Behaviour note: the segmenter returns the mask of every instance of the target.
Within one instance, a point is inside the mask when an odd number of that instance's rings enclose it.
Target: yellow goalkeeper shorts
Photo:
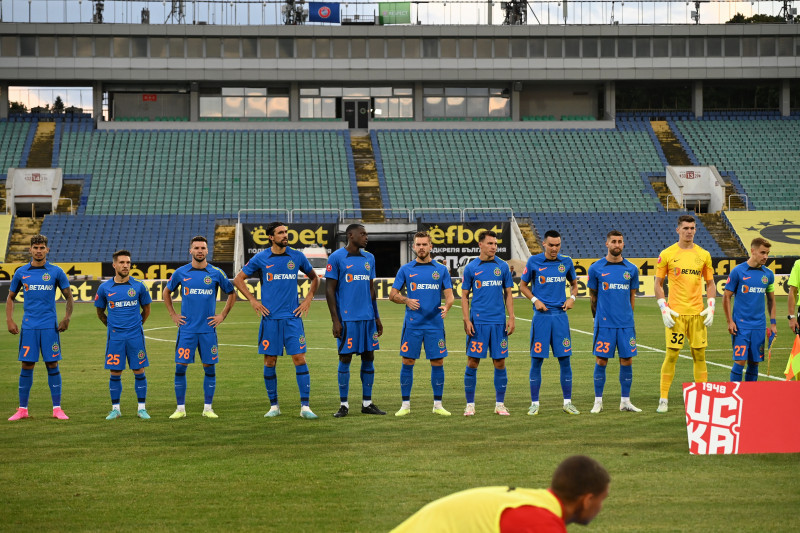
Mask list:
[[[675,318],[675,325],[671,328],[665,328],[666,343],[666,347],[680,350],[683,346],[685,341],[689,340],[691,348],[704,348],[708,346],[707,333],[707,329],[704,323],[704,317],[697,315],[681,315]]]

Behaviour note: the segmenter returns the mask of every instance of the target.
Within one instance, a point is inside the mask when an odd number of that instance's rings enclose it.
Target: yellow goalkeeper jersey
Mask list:
[[[713,284],[713,270],[710,253],[695,243],[691,249],[683,249],[676,243],[662,251],[658,258],[656,277],[668,280],[669,293],[668,298],[668,304],[670,308],[682,315],[697,315],[704,309],[703,300],[703,281]]]

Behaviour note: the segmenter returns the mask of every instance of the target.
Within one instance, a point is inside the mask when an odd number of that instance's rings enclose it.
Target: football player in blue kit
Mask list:
[[[138,402],[137,417],[147,420],[151,418],[146,410],[147,383],[145,369],[149,364],[145,344],[143,326],[150,313],[151,297],[148,290],[143,283],[130,276],[131,254],[128,250],[117,250],[112,256],[115,276],[101,284],[95,296],[95,305],[98,318],[107,328],[107,342],[105,354],[105,368],[110,371],[109,386],[112,408],[106,419],[111,420],[121,417],[120,405],[122,389],[121,375],[127,364],[133,372],[135,380],[135,389]]]
[[[495,414],[509,416],[504,400],[508,380],[505,360],[508,356],[509,347],[508,338],[515,330],[515,318],[512,293],[513,283],[509,267],[505,261],[496,257],[497,245],[497,234],[493,231],[483,231],[478,235],[480,255],[465,266],[462,279],[462,315],[466,336],[466,350],[468,359],[465,371],[465,388],[466,404],[464,416],[475,416],[475,396],[477,369],[481,359],[491,356],[494,366],[494,383],[496,395]]]
[[[554,230],[550,230],[545,233],[544,242],[544,252],[530,257],[521,277],[520,292],[533,303],[534,313],[531,329],[530,342],[531,367],[530,374],[530,390],[532,403],[527,415],[539,415],[539,395],[541,384],[541,370],[544,360],[549,357],[550,348],[560,364],[560,379],[563,397],[563,411],[569,414],[576,415],[581,414],[571,401],[572,385],[572,372],[570,360],[572,353],[572,346],[567,311],[573,307],[578,291],[577,279],[572,259],[559,253],[562,242],[560,234]],[[571,285],[571,296],[566,299],[565,288],[566,281]]]
[[[342,418],[349,414],[349,392],[350,366],[353,354],[361,354],[362,405],[361,413],[375,415],[386,415],[372,402],[372,392],[374,381],[374,352],[379,349],[379,338],[383,332],[383,326],[378,313],[374,284],[375,274],[375,260],[373,254],[363,250],[368,242],[368,233],[362,224],[351,224],[346,229],[347,245],[335,251],[330,255],[326,269],[326,298],[332,321],[332,332],[338,343],[339,364],[338,369],[338,382],[340,393],[340,407],[333,417]]]
[[[205,372],[204,385],[204,407],[202,415],[208,418],[219,418],[211,406],[216,386],[216,376],[215,367],[219,359],[219,353],[216,328],[225,320],[236,300],[234,287],[223,271],[209,264],[207,260],[208,246],[206,237],[197,236],[192,239],[189,251],[192,259],[190,263],[182,266],[175,270],[163,291],[163,298],[171,319],[178,327],[175,358],[176,365],[175,378],[175,388],[177,407],[170,419],[186,418],[185,403],[187,365],[194,362],[195,352],[199,351]],[[218,315],[216,312],[217,290],[219,288],[228,295],[225,307]],[[181,315],[175,312],[171,293],[181,286]]]
[[[433,413],[443,416],[450,416],[450,412],[443,408],[442,399],[445,378],[443,366],[444,358],[448,355],[445,335],[444,320],[454,301],[451,278],[446,267],[431,258],[432,241],[428,232],[417,232],[414,237],[413,246],[416,259],[402,266],[397,273],[389,295],[391,301],[406,306],[402,332],[400,354],[402,358],[401,377],[400,375],[402,403],[400,410],[394,416],[404,416],[410,413],[410,396],[413,384],[414,363],[419,358],[424,345],[426,358],[431,361],[431,382],[434,400]],[[406,288],[406,296],[402,295],[399,290]],[[442,306],[442,294],[446,303]]]
[[[53,407],[53,417],[62,420],[68,419],[61,406],[62,381],[58,362],[62,359],[59,333],[67,331],[73,310],[74,302],[68,279],[63,270],[57,266],[47,262],[48,241],[46,236],[39,234],[31,237],[30,251],[32,258],[30,262],[16,270],[12,278],[6,303],[7,328],[10,333],[20,336],[18,360],[22,362],[19,383],[19,407],[16,413],[8,419],[12,421],[28,418],[28,402],[33,380],[33,371],[40,354],[47,368],[49,385]],[[14,301],[20,290],[24,291],[23,317],[21,330],[13,319]],[[62,321],[58,321],[55,302],[56,288],[59,288],[66,300],[65,315]]]
[[[281,414],[278,401],[276,369],[277,358],[287,352],[294,363],[301,404],[300,417],[308,419],[318,418],[309,407],[310,377],[305,355],[307,348],[302,318],[306,316],[320,281],[309,262],[303,253],[288,246],[288,227],[282,222],[272,222],[266,228],[266,233],[271,242],[270,248],[257,253],[239,272],[233,282],[261,318],[258,343],[258,353],[264,355],[264,378],[271,409],[263,416],[270,418]],[[257,300],[247,287],[245,280],[259,272],[261,276],[261,303]],[[312,283],[304,300],[299,302],[297,278],[299,272],[304,272]]]
[[[624,236],[618,230],[611,230],[606,237],[607,255],[591,265],[588,272],[588,281],[594,325],[593,352],[596,358],[594,373],[595,401],[590,413],[600,413],[603,409],[602,397],[606,379],[606,367],[609,359],[614,357],[615,352],[619,352],[621,394],[620,411],[642,412],[630,402],[630,392],[632,381],[632,358],[637,355],[637,350],[634,317],[635,296],[639,286],[639,276],[637,267],[622,257],[624,246]]]

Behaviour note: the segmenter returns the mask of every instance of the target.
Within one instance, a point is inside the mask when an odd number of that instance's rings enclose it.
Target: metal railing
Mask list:
[[[75,214],[74,209],[74,205],[72,199],[68,197],[59,197],[57,205],[63,200],[69,201],[70,206],[69,209],[69,213],[74,216]]]
[[[415,208],[411,210],[409,222],[414,222],[418,218],[416,213],[427,212],[432,212],[437,213],[454,211],[458,213],[459,222],[463,222],[464,218],[464,210],[459,208]]]
[[[289,209],[278,209],[256,208],[245,208],[237,210],[237,223],[241,223],[241,217],[242,213],[253,212],[276,213],[282,213],[286,215],[285,220],[289,221],[291,215]]]
[[[731,210],[731,198],[735,196],[740,198],[744,198],[745,210],[749,210],[749,200],[748,195],[744,194],[733,193],[728,196],[728,210]]]

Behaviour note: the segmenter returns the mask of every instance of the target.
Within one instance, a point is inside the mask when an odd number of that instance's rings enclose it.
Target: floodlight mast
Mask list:
[[[304,25],[308,18],[308,11],[304,8],[305,0],[285,0],[285,4],[281,5],[281,10],[285,26],[286,25]]]
[[[784,19],[787,23],[791,24],[794,23],[794,15],[796,15],[797,11],[791,7],[792,0],[783,0],[783,4],[781,9],[779,12],[779,16]]]
[[[527,25],[527,13],[528,7],[527,0],[509,0],[509,1],[501,3],[501,8],[504,13],[503,25]]]
[[[185,0],[171,0],[171,10],[167,18],[168,22],[170,19],[173,23],[184,24],[186,23],[185,16]]]

